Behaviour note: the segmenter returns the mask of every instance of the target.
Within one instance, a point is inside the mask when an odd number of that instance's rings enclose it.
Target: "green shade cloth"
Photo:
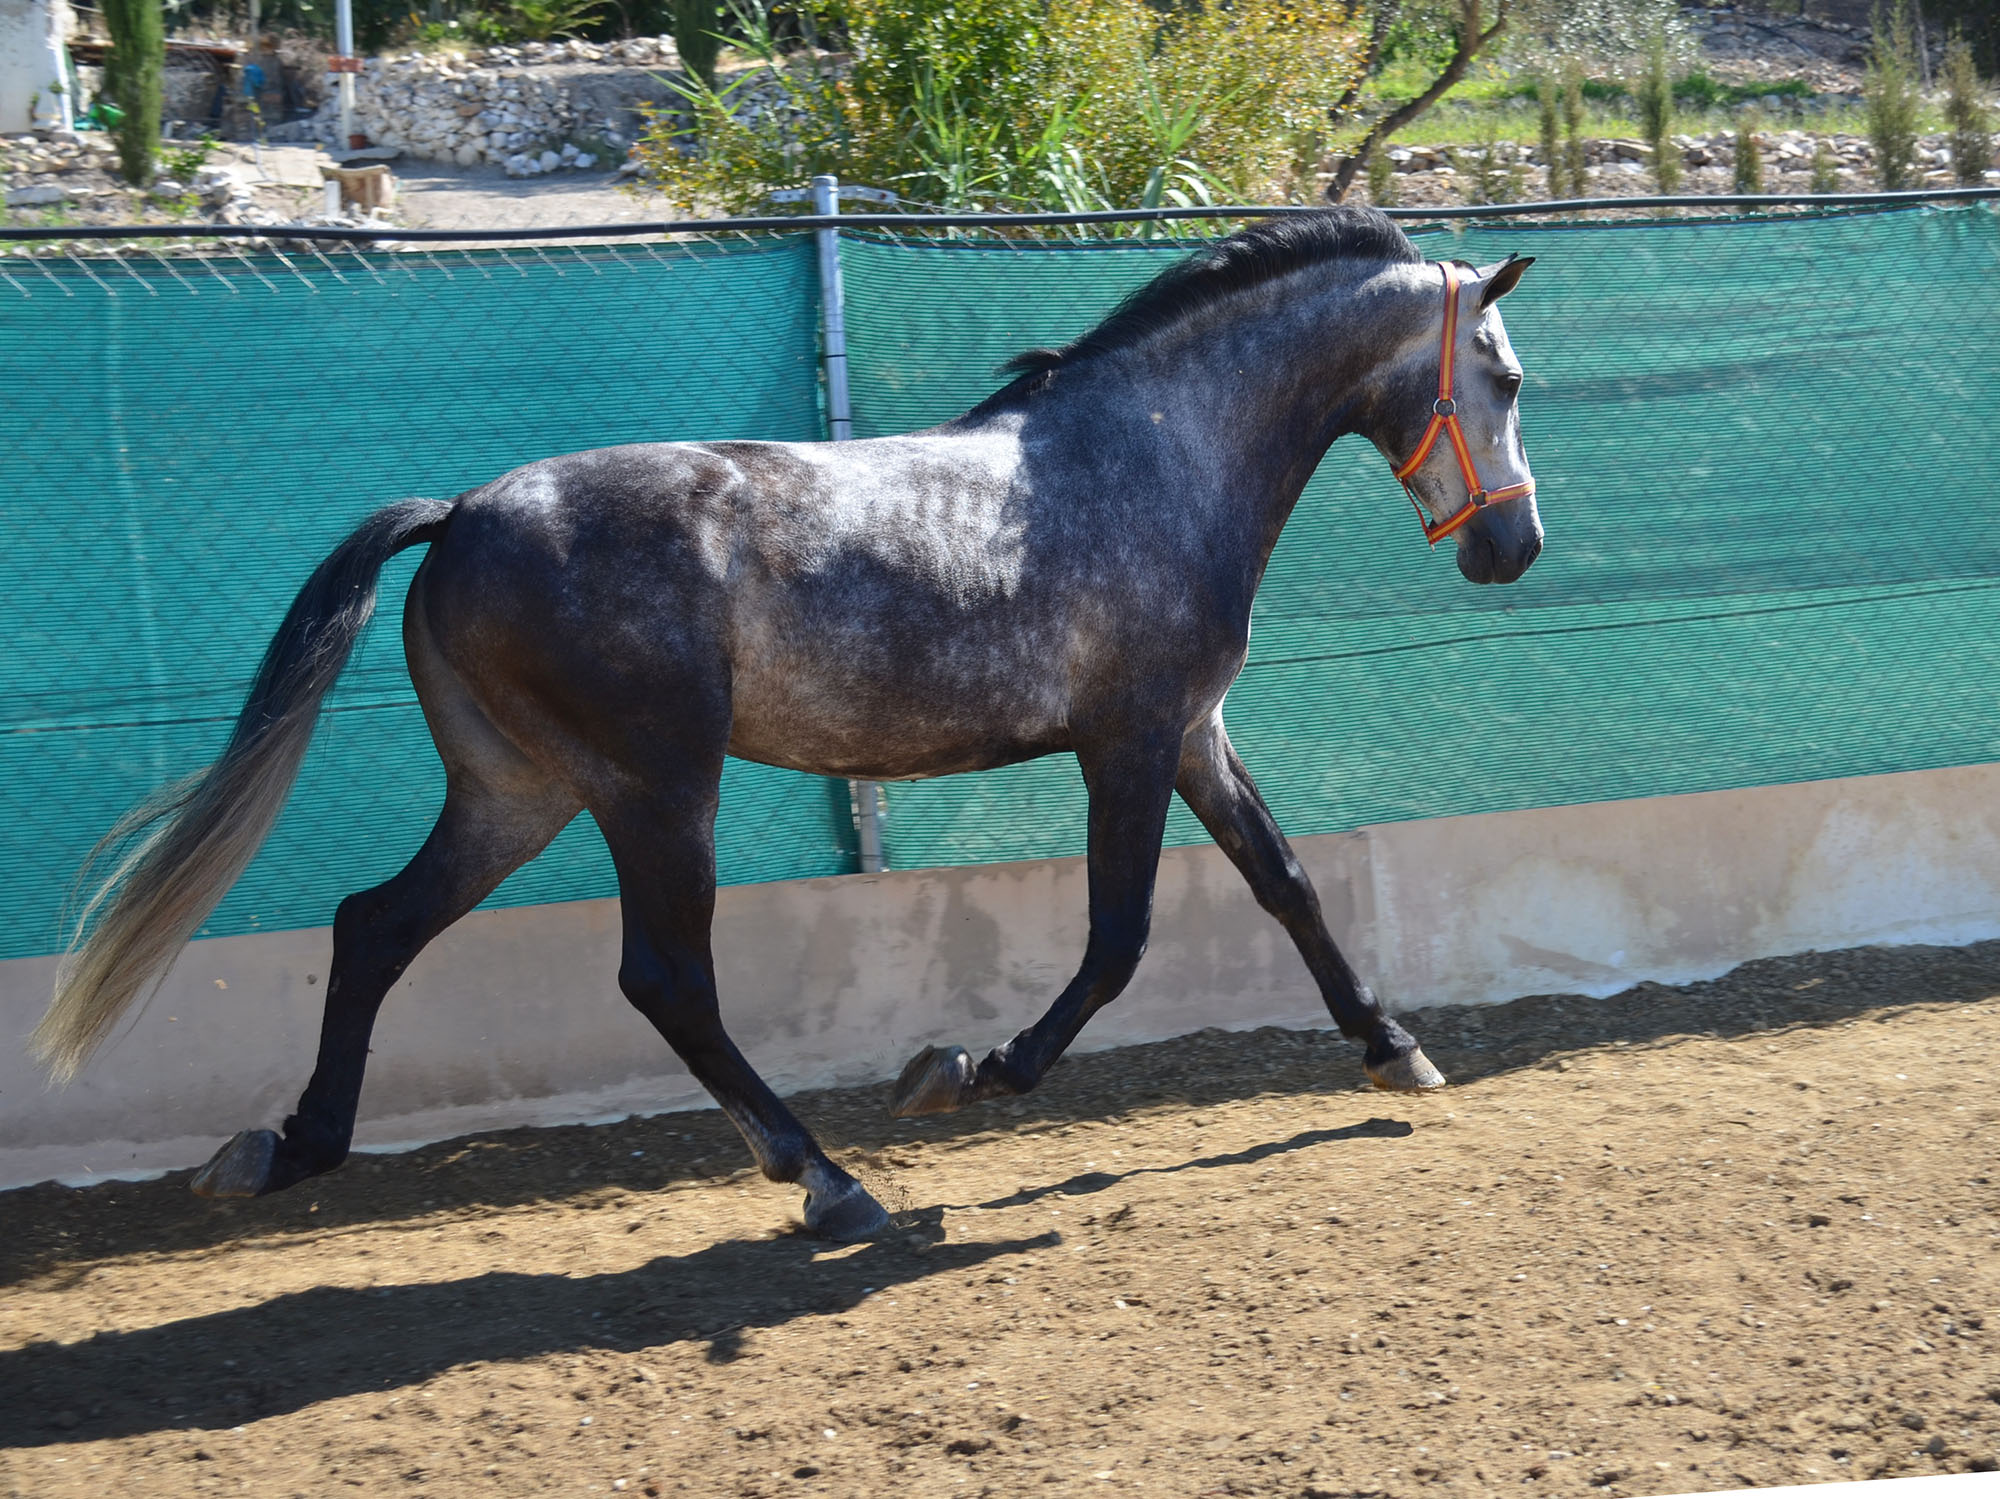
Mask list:
[[[1426,254],[1487,263],[1515,250],[1540,257],[1504,310],[1529,376],[1521,407],[1549,537],[1547,553],[1518,585],[1478,590],[1428,549],[1384,462],[1356,438],[1336,446],[1294,514],[1259,598],[1250,663],[1228,700],[1231,731],[1287,831],[1304,835],[1393,820],[1946,766],[2000,758],[2000,540],[1985,520],[2000,390],[2000,215],[1972,208],[1699,224],[1503,225],[1416,234]],[[803,235],[753,243],[541,250],[0,264],[0,568],[0,774],[9,814],[0,827],[0,957],[57,951],[63,890],[95,838],[141,793],[201,765],[222,744],[263,646],[306,573],[364,513],[403,494],[453,495],[534,457],[631,440],[821,436],[813,243]],[[841,241],[857,437],[902,431],[949,417],[994,389],[996,365],[1022,347],[1073,338],[1186,245],[905,242],[852,234]],[[442,797],[442,776],[411,692],[394,627],[416,553],[384,575],[383,616],[339,687],[278,831],[204,930],[214,935],[324,924],[341,896],[387,878],[416,850]],[[1080,853],[1082,789],[1066,755],[994,773],[889,787],[888,847],[895,868]],[[724,882],[798,878],[856,867],[846,786],[730,761],[717,843]],[[601,841],[585,817],[487,902],[513,905],[612,893]],[[1206,836],[1176,804],[1170,841]]]
[[[0,629],[0,775],[9,813],[0,826],[0,957],[58,951],[63,895],[80,860],[119,813],[152,787],[201,766],[221,748],[264,647],[308,572],[365,513],[404,494],[455,495],[534,458],[620,442],[728,435],[811,440],[825,431],[819,396],[817,278],[809,240],[798,236],[742,248],[680,247],[154,260],[0,262],[0,423],[7,459],[0,471]],[[411,551],[384,573],[380,616],[334,693],[294,795],[273,837],[203,930],[211,936],[325,924],[342,896],[388,878],[417,850],[442,800],[443,777],[402,661],[401,602],[421,551]],[[720,877],[735,881],[797,878],[855,867],[846,785],[730,761]],[[614,887],[602,840],[585,816],[487,902],[514,905],[609,894]]]
[[[1520,406],[1548,539],[1546,553],[1517,585],[1480,589],[1461,580],[1445,546],[1431,554],[1384,460],[1358,437],[1336,445],[1293,514],[1258,598],[1250,658],[1225,707],[1233,738],[1287,831],[1306,835],[1389,821],[1964,764],[2000,757],[2000,536],[1987,520],[2000,405],[2000,216],[1985,207],[1732,222],[1498,226],[1416,233],[1425,255],[1488,264],[1514,251],[1539,257],[1503,310],[1528,378]],[[857,437],[943,420],[993,389],[998,363],[1022,347],[1068,341],[1182,250],[1170,245],[958,247],[850,239],[843,259]],[[890,787],[886,846],[895,868],[1081,853],[1084,801],[1073,760],[1063,756],[983,775]],[[1200,842],[1206,834],[1176,802],[1168,841]]]

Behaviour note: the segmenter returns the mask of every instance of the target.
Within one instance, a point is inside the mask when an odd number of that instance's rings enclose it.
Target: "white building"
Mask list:
[[[63,124],[69,112],[63,96],[70,87],[64,47],[74,20],[67,0],[0,0],[0,134],[21,133],[37,126]]]

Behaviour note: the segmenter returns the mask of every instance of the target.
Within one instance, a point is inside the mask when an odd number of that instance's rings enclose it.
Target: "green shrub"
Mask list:
[[[199,140],[184,146],[172,147],[161,152],[161,169],[167,177],[187,185],[208,161],[219,147],[215,137],[205,133]]]
[[[546,41],[580,34],[594,26],[604,9],[602,0],[508,0],[503,15],[503,22],[511,32],[511,39],[526,41]]]
[[[1824,194],[1837,192],[1840,186],[1837,161],[1826,142],[1822,139],[1816,140],[1808,191],[1814,194]]]
[[[1763,80],[1742,84],[1720,83],[1702,70],[1698,69],[1678,79],[1672,87],[1676,104],[1695,110],[1725,108],[1770,97],[1803,101],[1814,96],[1814,89],[1805,79]]]
[[[1325,124],[1324,107],[1359,69],[1362,41],[1342,0],[1244,0],[1164,10],[1141,0],[837,0],[838,7],[798,16],[808,36],[838,30],[853,60],[841,66],[813,47],[782,56],[767,29],[750,46],[762,65],[720,86],[697,78],[682,86],[684,111],[656,113],[637,148],[655,184],[680,202],[747,211],[763,208],[772,189],[798,186],[818,171],[897,192],[908,201],[950,208],[1114,207],[1306,195]],[[778,104],[747,123],[737,109],[754,91]],[[759,12],[743,16],[757,33]]]
[[[425,23],[415,31],[414,40],[418,46],[433,47],[460,44],[487,46],[506,43],[514,39],[514,34],[501,16],[485,11],[471,11],[442,21]]]

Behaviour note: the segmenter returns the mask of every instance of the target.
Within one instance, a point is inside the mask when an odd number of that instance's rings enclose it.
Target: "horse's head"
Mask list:
[[[1517,399],[1523,375],[1495,304],[1517,284],[1532,259],[1514,258],[1479,270],[1454,261],[1405,268],[1425,281],[1432,313],[1425,331],[1409,340],[1405,353],[1385,369],[1371,437],[1404,484],[1433,544],[1448,536],[1456,537],[1458,568],[1472,583],[1509,583],[1520,577],[1541,551],[1543,535],[1518,422]]]

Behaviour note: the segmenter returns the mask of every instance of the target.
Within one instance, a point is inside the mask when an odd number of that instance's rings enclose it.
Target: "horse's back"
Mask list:
[[[463,496],[427,569],[421,607],[444,654],[481,695],[556,703],[564,720],[610,713],[650,721],[663,703],[685,704],[698,720],[726,719],[733,754],[830,774],[925,775],[1008,762],[1063,747],[1074,632],[1057,590],[1038,586],[1029,541],[1035,522],[1015,476],[1007,438],[924,435],[848,444],[648,444],[596,450],[529,464]]]

